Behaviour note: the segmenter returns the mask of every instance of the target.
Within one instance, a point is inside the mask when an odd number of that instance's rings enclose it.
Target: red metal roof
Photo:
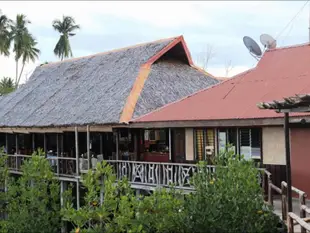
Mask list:
[[[305,44],[289,47],[284,47],[266,51],[256,67],[227,80],[173,103],[167,105],[155,111],[134,120],[136,122],[173,121],[208,120],[233,119],[245,119],[282,117],[282,115],[270,110],[260,110],[256,103],[282,99],[285,97],[300,94],[310,93],[310,44]]]

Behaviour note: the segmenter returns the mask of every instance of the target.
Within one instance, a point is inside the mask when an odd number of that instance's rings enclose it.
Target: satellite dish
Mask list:
[[[259,46],[251,37],[245,36],[243,37],[243,41],[245,45],[251,54],[252,54],[259,57],[262,55],[262,52]]]
[[[267,34],[263,34],[260,36],[260,40],[262,44],[263,44],[265,48],[269,49],[273,49],[276,48],[277,43],[275,39],[271,36]]]

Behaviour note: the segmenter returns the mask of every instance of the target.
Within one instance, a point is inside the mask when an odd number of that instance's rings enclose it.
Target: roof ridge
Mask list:
[[[269,49],[265,51],[267,52],[271,52],[279,50],[289,49],[294,48],[308,46],[310,45],[310,43],[308,42],[305,43],[292,45],[291,45],[279,47],[273,48],[275,49]]]
[[[248,70],[238,74],[232,77],[227,79],[227,80],[217,83],[206,88],[204,88],[198,91],[187,96],[170,103],[167,104],[155,110],[143,115],[131,120],[130,122],[138,121],[138,120],[156,112],[157,112],[163,109],[164,108],[168,107],[173,104],[175,104],[182,101],[186,99],[194,96],[200,93],[208,90],[209,89],[215,88],[221,85],[222,84],[232,80],[234,78],[240,77],[255,69],[255,67]]]
[[[152,41],[140,43],[132,45],[119,48],[106,51],[92,54],[78,57],[68,59],[61,61],[50,62],[41,66],[42,67],[47,67],[45,66],[53,65],[61,63],[69,62],[85,58],[94,57],[92,56],[97,56],[110,53],[119,52],[124,50],[138,47],[149,44],[162,42],[165,41],[178,39],[178,38],[182,36],[176,36],[174,37],[164,38]]]

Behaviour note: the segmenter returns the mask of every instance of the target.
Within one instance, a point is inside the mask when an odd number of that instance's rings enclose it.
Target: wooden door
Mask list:
[[[172,132],[172,162],[178,163],[182,163],[185,162],[186,158],[185,157],[185,129],[183,128],[179,128],[181,129],[173,129]]]

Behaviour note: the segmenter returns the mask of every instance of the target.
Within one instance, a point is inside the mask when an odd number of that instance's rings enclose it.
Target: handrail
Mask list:
[[[303,231],[310,231],[310,224],[309,224],[301,218],[294,213],[293,212],[289,212],[288,215],[288,228],[289,232],[294,232],[294,224],[293,220],[295,220],[298,224],[299,225],[300,225]]]
[[[291,187],[292,191],[293,191],[300,195],[305,195],[307,194],[303,191],[293,186]],[[283,183],[284,187],[287,188],[287,183],[284,181],[280,182]]]
[[[306,213],[310,214],[310,208],[305,205],[301,205],[301,209],[305,211],[306,211]]]

